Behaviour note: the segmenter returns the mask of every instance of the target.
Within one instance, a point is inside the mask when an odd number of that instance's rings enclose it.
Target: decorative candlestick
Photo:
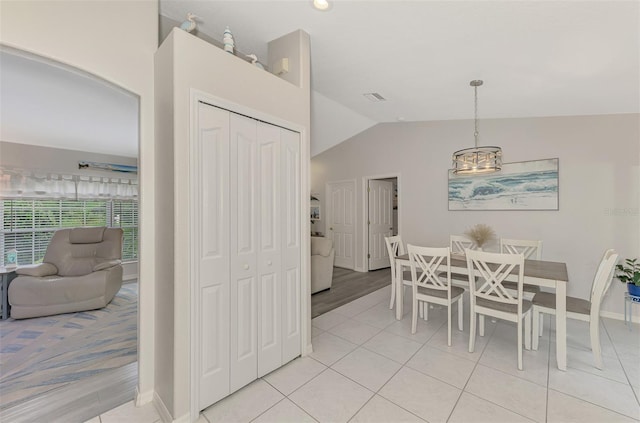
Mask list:
[[[223,34],[223,38],[224,50],[229,53],[233,54],[234,52],[234,45],[235,47],[233,36],[228,26],[227,26]]]

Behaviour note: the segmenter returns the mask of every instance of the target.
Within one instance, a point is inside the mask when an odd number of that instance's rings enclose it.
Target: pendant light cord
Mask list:
[[[474,84],[474,112],[475,128],[474,132],[475,144],[476,149],[478,146],[479,130],[478,128],[479,124],[478,123],[478,103],[477,92],[478,86]]]

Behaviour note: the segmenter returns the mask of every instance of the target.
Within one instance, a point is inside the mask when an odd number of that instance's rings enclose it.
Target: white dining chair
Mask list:
[[[542,241],[538,240],[528,240],[516,239],[500,238],[500,252],[507,254],[522,254],[525,259],[541,260],[542,248]],[[541,289],[537,286],[524,284],[523,293],[524,299],[531,301],[533,298]],[[506,281],[503,285],[514,292],[517,290],[515,283]],[[542,326],[542,316],[540,316],[539,324]],[[542,331],[538,334],[542,337]]]
[[[405,248],[400,235],[390,237],[385,237],[385,242],[391,266],[391,297],[389,309],[393,309],[394,304],[396,300],[396,284],[401,283],[406,286],[411,286],[411,271],[403,271],[401,275],[396,276],[396,265],[395,258],[405,254]]]
[[[412,284],[412,334],[416,334],[417,326],[418,308],[419,304],[438,304],[447,306],[448,332],[448,346],[451,346],[451,305],[457,301],[458,315],[458,330],[463,331],[463,299],[464,289],[451,285],[451,275],[450,248],[446,247],[442,248],[421,247],[408,244],[408,252],[411,264]],[[441,278],[440,266],[446,266],[445,278]],[[425,307],[425,321],[427,318],[427,312]]]
[[[450,251],[452,255],[464,256],[466,248],[467,249],[477,250],[478,248],[477,244],[470,238],[464,235],[450,235]],[[465,288],[469,287],[468,286],[468,277],[466,274],[452,273],[451,275],[452,283],[457,286]]]
[[[618,256],[615,250],[610,249],[605,252],[596,272],[592,285],[590,300],[566,296],[566,318],[589,322],[591,348],[594,355],[596,367],[601,370],[603,366],[600,341],[600,312],[602,300],[612,281]],[[538,350],[538,337],[539,325],[538,315],[544,313],[552,315],[556,314],[555,306],[556,298],[554,293],[540,292],[533,298],[533,349]]]
[[[466,249],[466,257],[469,276],[470,296],[470,329],[469,352],[475,351],[476,314],[489,316],[514,322],[517,324],[518,360],[518,369],[522,371],[522,340],[523,334],[522,321],[524,320],[525,349],[530,349],[531,319],[532,302],[523,299],[523,285],[524,257],[519,254],[513,254],[491,253]],[[506,277],[515,275],[517,279],[517,295],[515,296],[503,286]],[[480,329],[483,336],[483,327],[481,323]],[[477,274],[478,278],[474,278],[473,274]]]

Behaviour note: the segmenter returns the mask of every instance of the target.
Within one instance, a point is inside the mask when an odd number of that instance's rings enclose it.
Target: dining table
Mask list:
[[[555,316],[556,322],[556,356],[558,369],[566,371],[567,358],[566,331],[566,295],[568,276],[566,263],[559,262],[524,259],[524,284],[555,289],[556,305],[556,312]],[[451,273],[456,273],[468,275],[467,261],[464,255],[451,254]],[[396,319],[401,321],[403,314],[403,284],[401,280],[394,282],[396,293]],[[403,267],[410,267],[411,264],[408,253],[395,258],[396,269],[395,274],[402,279]],[[513,280],[518,279],[516,275],[505,280]],[[442,270],[446,270],[446,263],[441,266]]]

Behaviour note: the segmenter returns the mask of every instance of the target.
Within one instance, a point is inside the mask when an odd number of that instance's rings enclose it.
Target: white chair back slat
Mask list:
[[[392,279],[395,277],[395,258],[401,255],[405,254],[404,244],[403,244],[401,236],[397,235],[398,236],[385,237],[385,243],[390,262]]]
[[[477,246],[475,242],[470,238],[466,236],[462,235],[450,235],[450,248],[451,254],[458,255],[464,255],[466,249],[476,250]]]
[[[500,238],[500,252],[506,254],[522,254],[526,260],[527,259],[541,260],[542,246],[542,241],[534,240],[526,240],[512,239]]]
[[[614,275],[615,267],[619,257],[615,250],[610,249],[605,252],[599,265],[592,285],[591,298],[590,298],[592,310],[595,309],[599,310],[602,299],[610,286]]]
[[[523,288],[523,277],[524,259],[522,255],[518,254],[512,254],[490,253],[479,251],[466,249],[467,264],[469,271],[469,282],[473,296],[484,299],[501,303],[521,305],[521,301]],[[503,282],[510,276],[517,276],[517,281],[518,287],[516,296],[512,295],[509,290],[503,286]],[[478,284],[474,275],[480,276],[481,280]]]
[[[442,248],[422,247],[411,245],[407,247],[411,264],[412,278],[414,285],[421,287],[442,290],[448,290],[451,282],[450,259],[450,249],[446,247]],[[447,280],[444,280],[439,276],[442,272],[441,266],[446,265]]]

